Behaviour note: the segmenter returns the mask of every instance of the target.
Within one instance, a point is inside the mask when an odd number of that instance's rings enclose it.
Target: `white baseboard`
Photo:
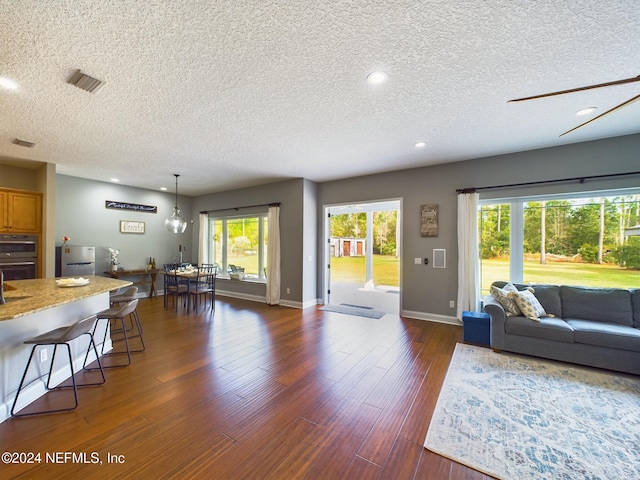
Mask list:
[[[229,291],[220,290],[216,289],[216,295],[224,296],[233,298],[237,298],[262,303],[266,303],[266,297],[257,295],[252,295],[241,293]],[[279,305],[282,306],[292,308],[303,309],[318,304],[317,299],[312,300],[304,303],[295,301],[285,300],[281,299]]]
[[[236,292],[222,290],[216,289],[215,295],[223,296],[242,299],[252,301],[263,303],[266,303],[266,297],[258,295],[254,295]]]
[[[420,312],[407,310],[402,310],[401,316],[414,319],[423,320],[454,325],[458,326],[462,326],[462,323],[454,316],[450,316],[438,314],[424,312]]]
[[[281,298],[279,305],[291,308],[301,309],[303,308],[301,302],[296,302],[288,300],[282,300]]]

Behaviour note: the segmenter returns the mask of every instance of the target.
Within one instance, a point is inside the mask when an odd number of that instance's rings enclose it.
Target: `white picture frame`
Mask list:
[[[145,234],[145,222],[124,220],[120,220],[120,233],[133,234]]]

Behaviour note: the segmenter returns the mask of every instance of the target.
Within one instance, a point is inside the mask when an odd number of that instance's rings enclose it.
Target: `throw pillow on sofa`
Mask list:
[[[504,309],[507,317],[514,316],[521,316],[521,311],[516,302],[510,295],[518,292],[517,288],[511,283],[507,283],[502,289],[494,285],[490,286],[490,294],[500,303]]]
[[[546,312],[540,303],[532,292],[527,290],[510,293],[512,299],[514,299],[522,313],[525,317],[535,321],[540,321],[540,317],[547,316]]]

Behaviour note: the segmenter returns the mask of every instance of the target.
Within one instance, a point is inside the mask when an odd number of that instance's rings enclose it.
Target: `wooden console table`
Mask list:
[[[149,294],[149,298],[157,296],[157,274],[163,271],[160,269],[148,269],[126,270],[122,269],[124,270],[108,271],[103,272],[109,276],[117,279],[121,277],[130,276],[141,276],[150,275],[150,280],[137,282],[133,282],[134,285],[145,284],[151,284]]]

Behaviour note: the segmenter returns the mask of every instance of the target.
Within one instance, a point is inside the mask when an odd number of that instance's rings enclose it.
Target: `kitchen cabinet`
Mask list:
[[[41,233],[42,227],[42,193],[8,189],[0,189],[0,232],[11,233]]]

